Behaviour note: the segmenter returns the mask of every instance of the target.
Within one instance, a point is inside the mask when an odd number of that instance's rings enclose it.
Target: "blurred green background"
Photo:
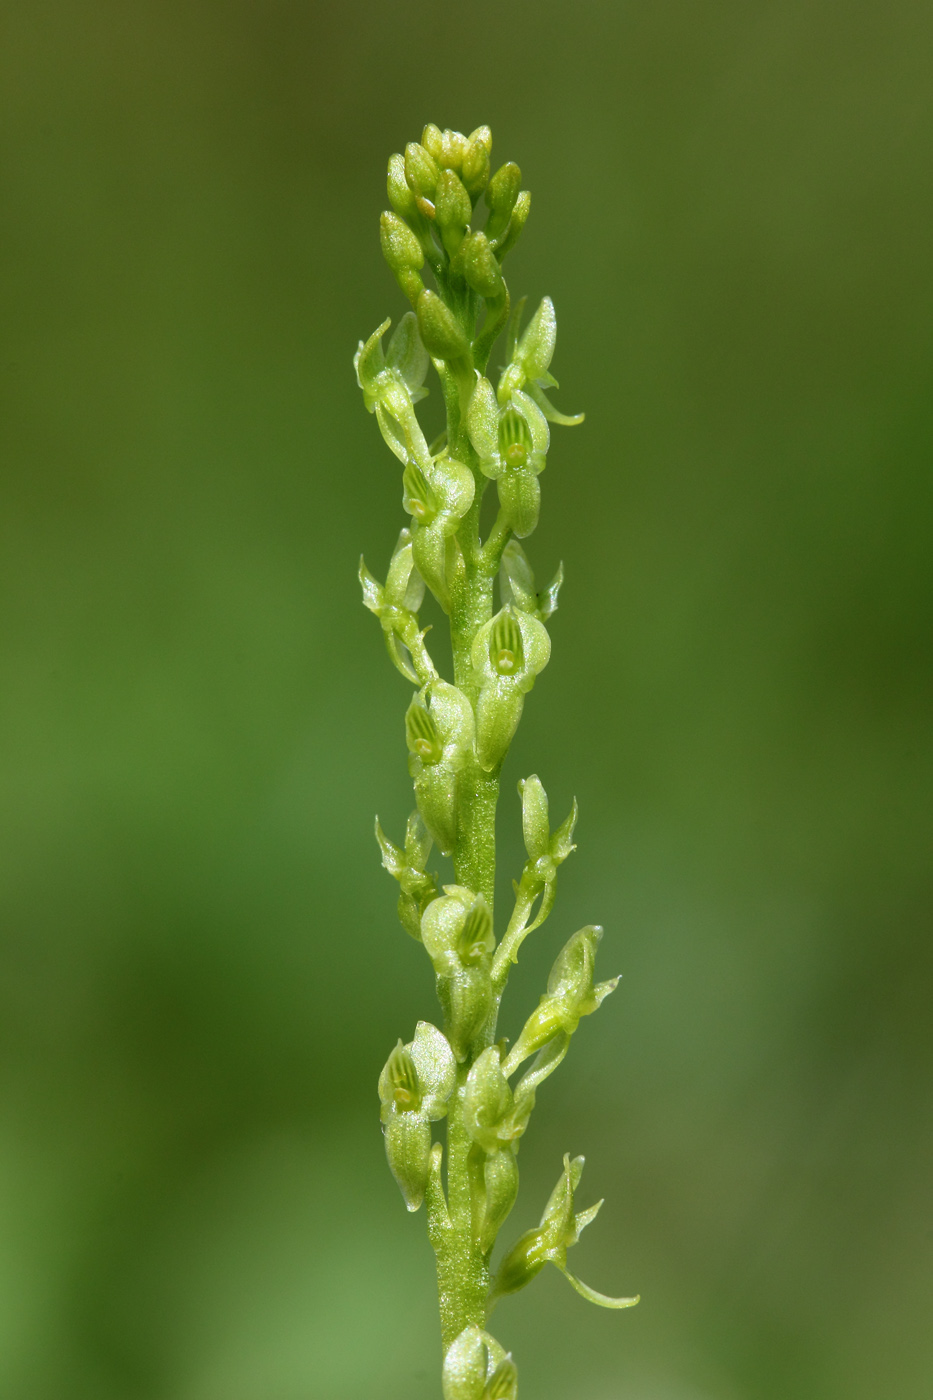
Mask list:
[[[574,1259],[594,1287],[644,1295],[633,1313],[590,1310],[552,1270],[500,1309],[495,1331],[517,1353],[525,1400],[921,1400],[933,1374],[930,852],[932,10],[920,0],[421,5],[328,5],[282,0],[31,0],[0,11],[2,393],[2,1107],[0,1111],[0,1392],[5,1400],[410,1400],[439,1396],[434,1284],[422,1219],[409,1220],[384,1164],[373,1085],[389,1047],[435,1006],[426,960],[398,928],[371,832],[375,810],[397,838],[410,804],[400,724],[407,693],[358,598],[357,556],[383,570],[402,518],[397,470],[361,404],[349,362],[358,338],[405,307],[377,249],[385,160],[431,120],[466,130],[490,122],[498,160],[517,159],[534,194],[533,217],[508,267],[513,292],[555,297],[562,407],[588,411],[583,429],[555,433],[532,556],[545,578],[563,557],[568,577],[549,668],[531,697],[503,786],[503,890],[519,864],[517,777],[539,771],[560,817],[576,792],[583,816],[554,917],[524,961],[504,1029],[513,1036],[563,938],[583,921],[606,924],[601,968],[626,977],[545,1093],[525,1148],[516,1230],[534,1223],[566,1149],[588,1155],[584,1200],[608,1199]]]

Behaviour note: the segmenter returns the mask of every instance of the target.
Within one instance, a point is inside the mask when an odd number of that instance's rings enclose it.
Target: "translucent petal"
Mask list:
[[[571,1273],[564,1267],[557,1265],[561,1272],[572,1286],[584,1299],[602,1307],[612,1309],[623,1309],[636,1305],[640,1300],[640,1295],[626,1298],[614,1298],[603,1294],[591,1288]]]
[[[389,342],[386,354],[386,361],[388,365],[397,370],[413,395],[420,390],[428,370],[430,359],[419,334],[416,315],[410,311],[403,316]]]
[[[574,415],[566,415],[558,411],[541,388],[535,384],[527,384],[526,389],[527,395],[532,398],[544,417],[551,422],[564,426],[575,426],[581,424],[585,418],[585,413]]]
[[[486,472],[485,464],[494,465],[498,458],[498,408],[496,396],[489,381],[482,376],[478,376],[477,383],[471,398],[467,414],[467,429],[472,443],[479,456],[482,469]]]
[[[546,296],[542,301],[521,337],[515,351],[514,358],[521,361],[528,379],[537,379],[547,372],[553,356],[556,339],[556,317],[552,301]]]
[[[417,1026],[415,1036],[410,1048],[424,1094],[423,1111],[431,1122],[445,1116],[447,1102],[454,1088],[456,1077],[456,1065],[452,1049],[445,1036],[431,1023],[420,1021]]]

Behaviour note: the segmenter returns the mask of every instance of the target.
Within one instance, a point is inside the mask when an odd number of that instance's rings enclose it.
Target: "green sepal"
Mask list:
[[[514,1150],[510,1145],[485,1156],[481,1197],[478,1202],[474,1229],[476,1238],[482,1252],[486,1255],[492,1249],[501,1228],[514,1206],[519,1186],[519,1172]]]
[[[531,535],[537,527],[540,511],[541,491],[537,476],[533,472],[525,470],[514,470],[505,473],[498,478],[496,486],[503,519],[517,538],[524,539]]]
[[[384,1138],[388,1163],[410,1212],[418,1211],[423,1201],[430,1167],[431,1131],[427,1119],[415,1112],[395,1114],[384,1129]]]

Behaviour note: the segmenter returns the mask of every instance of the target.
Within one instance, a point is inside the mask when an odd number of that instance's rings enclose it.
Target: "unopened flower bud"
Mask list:
[[[421,145],[430,155],[436,163],[440,164],[443,153],[444,144],[442,131],[434,123],[429,123],[424,127],[421,140]]]
[[[489,637],[489,656],[494,671],[501,676],[513,676],[522,669],[524,662],[524,652],[521,631],[514,615],[510,609],[503,609],[498,616]]]
[[[434,719],[424,705],[415,700],[411,704],[406,714],[406,739],[410,752],[418,758],[423,764],[432,765],[439,763],[443,754],[443,744]]]
[[[489,179],[490,163],[491,134],[488,127],[481,128],[468,139],[468,144],[464,155],[461,173],[461,179],[471,198],[475,202],[485,189]]]
[[[477,230],[468,235],[460,246],[458,264],[468,285],[488,301],[502,297],[504,293],[504,283],[499,264],[488,238],[484,232]]]
[[[445,247],[451,258],[457,252],[472,214],[472,206],[469,194],[455,172],[450,169],[443,169],[439,175],[435,200],[435,218]]]
[[[496,254],[501,264],[505,256],[514,246],[522,231],[530,213],[531,199],[530,191],[524,190],[518,194],[508,227],[503,236],[496,240]]]
[[[491,153],[493,141],[491,129],[488,125],[482,125],[470,133],[467,138],[468,145],[478,144],[483,146],[486,150],[487,154]]]
[[[387,184],[387,192],[390,204],[397,215],[408,223],[417,225],[422,222],[422,217],[418,209],[415,196],[405,177],[405,162],[403,156],[396,153],[391,156],[388,163]]]
[[[491,212],[485,229],[489,239],[495,239],[503,235],[508,227],[520,189],[521,181],[521,171],[517,164],[510,162],[501,167],[491,178],[485,192],[485,200]]]
[[[404,161],[406,181],[417,198],[433,200],[437,185],[439,171],[437,163],[424,146],[418,143],[409,143],[406,147]]]
[[[424,264],[424,254],[418,239],[401,217],[394,212],[386,211],[380,216],[380,234],[383,254],[390,268],[395,272],[420,269]]]
[[[541,782],[537,775],[519,781],[518,788],[522,803],[522,821],[524,840],[529,859],[534,860],[548,853],[550,838],[549,811],[547,795]]]
[[[429,353],[436,358],[448,360],[458,360],[470,356],[470,344],[452,313],[437,294],[427,289],[419,295],[416,309],[421,337]]]

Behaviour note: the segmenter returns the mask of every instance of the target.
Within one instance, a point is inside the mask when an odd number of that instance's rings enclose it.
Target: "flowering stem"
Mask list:
[[[376,827],[384,864],[400,885],[398,912],[404,929],[423,944],[435,971],[444,1029],[420,1021],[412,1041],[393,1050],[378,1082],[388,1161],[410,1211],[426,1202],[429,1237],[436,1255],[446,1400],[516,1400],[518,1370],[484,1325],[494,1302],[528,1283],[546,1262],[553,1262],[583,1296],[610,1308],[637,1300],[605,1298],[566,1272],[566,1252],[598,1209],[573,1213],[583,1158],[569,1159],[537,1229],[521,1237],[492,1272],[491,1253],[518,1191],[517,1151],[542,1081],[559,1066],[581,1018],[593,1012],[618,981],[593,983],[594,956],[601,931],[592,925],[575,933],[559,953],[543,997],[507,1055],[496,1041],[498,1013],[510,969],[525,938],[545,921],[554,902],[557,868],[571,851],[576,810],[552,833],[545,791],[536,775],[519,783],[527,858],[511,917],[497,947],[494,929],[497,807],[502,767],[529,693],[551,654],[546,623],[555,610],[563,571],[539,594],[521,543],[537,525],[550,421],[572,424],[545,396],[556,331],[553,307],[546,297],[522,334],[520,303],[509,327],[505,368],[495,390],[484,374],[492,346],[508,320],[510,299],[500,265],[523,229],[531,202],[511,161],[490,176],[491,133],[484,127],[468,136],[428,126],[422,139],[389,161],[388,190],[392,209],[381,217],[382,250],[411,306],[383,351],[387,321],[358,351],[354,364],[365,401],[391,451],[403,464],[403,505],[412,523],[400,534],[384,586],[360,563],[365,604],[379,617],[393,664],[417,690],[404,719],[416,804],[401,848]],[[453,682],[442,679],[429,653],[417,614],[426,586],[449,616]],[[446,409],[446,435],[430,451],[414,409],[430,362],[438,372]],[[456,883],[441,886],[425,867],[433,842],[452,863]],[[495,481],[500,510],[484,544],[479,532],[483,495]],[[446,1117],[446,1170],[430,1126]],[[513,1087],[508,1079],[533,1055],[532,1066]],[[425,262],[434,271],[437,291],[424,287]],[[488,211],[485,232],[477,227],[481,197]]]

